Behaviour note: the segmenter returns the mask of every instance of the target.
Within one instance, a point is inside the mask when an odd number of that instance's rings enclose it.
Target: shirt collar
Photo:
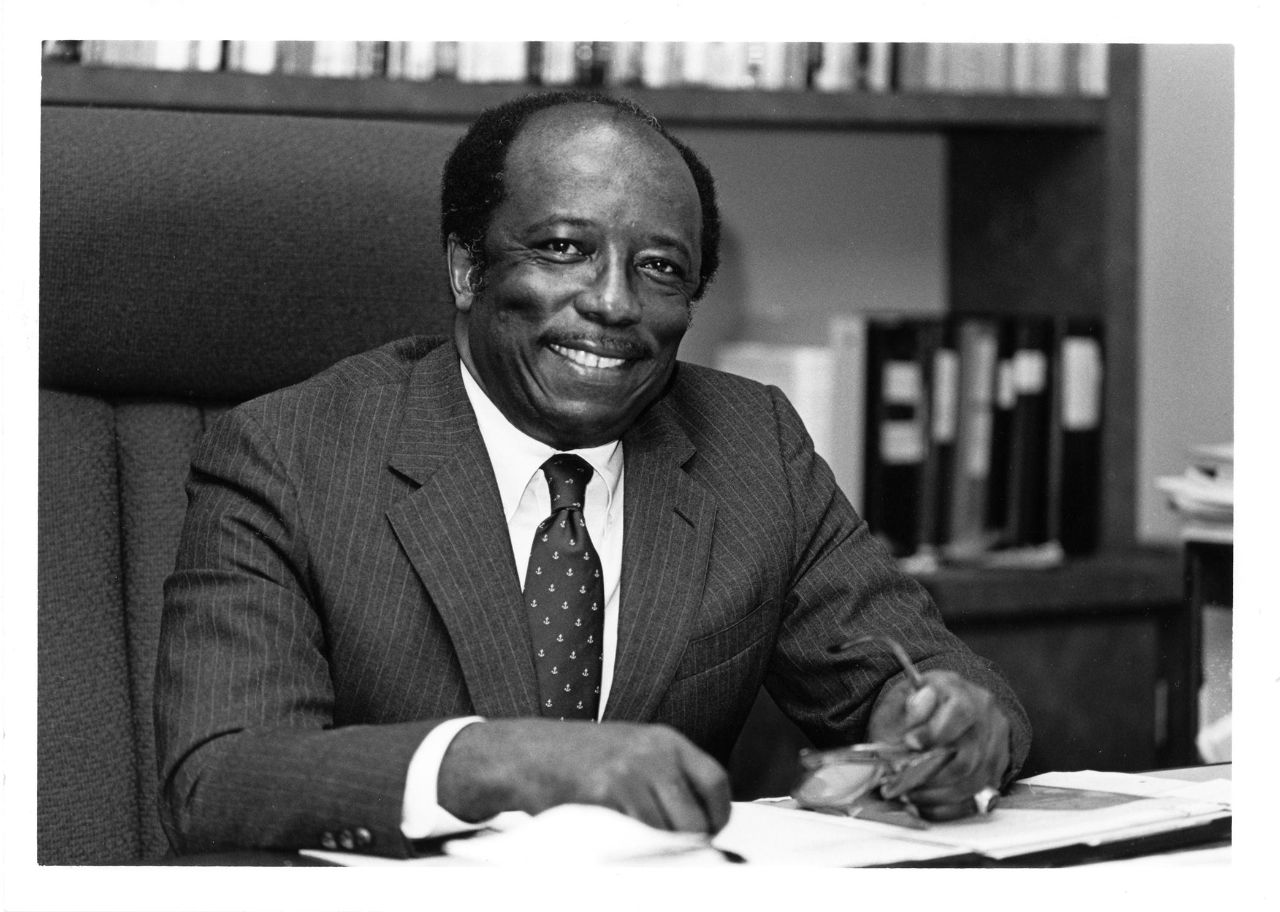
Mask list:
[[[485,393],[461,359],[459,363],[465,391],[477,419],[481,435],[493,466],[506,521],[511,522],[524,491],[532,477],[539,472],[546,459],[559,452],[568,452],[579,456],[591,465],[596,474],[604,483],[606,495],[606,510],[611,507],[624,465],[621,441],[616,440],[591,448],[560,451],[527,435],[511,424]]]

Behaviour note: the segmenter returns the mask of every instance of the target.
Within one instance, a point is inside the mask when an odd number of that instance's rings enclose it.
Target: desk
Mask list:
[[[1074,846],[998,861],[973,855],[949,857],[929,862],[898,863],[888,867],[1057,867],[1088,864],[1124,858],[1137,858],[1188,850],[1189,839],[1194,838],[1196,848],[1229,847],[1231,843],[1230,819],[1194,833],[1186,832],[1122,841],[1099,847]],[[330,866],[328,862],[298,853],[247,850],[170,858],[150,864],[193,866]],[[1231,778],[1231,763],[1154,771],[1147,775],[1192,782]],[[426,859],[414,859],[414,865],[457,866],[459,861],[442,855]]]
[[[1200,759],[1196,746],[1196,738],[1201,722],[1199,715],[1199,695],[1204,681],[1203,666],[1203,610],[1210,605],[1229,607],[1233,604],[1233,545],[1231,529],[1209,529],[1189,526],[1184,532],[1184,598],[1181,610],[1173,617],[1169,630],[1168,670],[1166,676],[1170,689],[1168,704],[1170,708],[1168,749],[1162,760],[1170,764],[1192,764]]]

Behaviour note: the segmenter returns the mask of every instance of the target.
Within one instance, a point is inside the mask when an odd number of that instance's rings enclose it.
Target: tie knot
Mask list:
[[[569,508],[581,509],[584,502],[586,489],[593,473],[592,467],[580,457],[570,454],[557,454],[543,463],[542,468],[548,483],[551,501],[551,511]]]

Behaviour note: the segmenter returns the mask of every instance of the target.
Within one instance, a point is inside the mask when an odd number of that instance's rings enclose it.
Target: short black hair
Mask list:
[[[441,188],[441,238],[446,251],[452,234],[476,256],[482,272],[484,264],[484,240],[494,212],[504,198],[505,161],[507,152],[533,114],[546,109],[569,104],[599,104],[631,116],[654,130],[677,150],[691,172],[699,197],[702,223],[700,240],[701,260],[699,282],[692,299],[699,299],[718,268],[720,227],[714,181],[708,168],[689,147],[671,135],[651,113],[629,99],[587,92],[563,91],[525,95],[488,109],[481,113],[452,151],[444,167]]]

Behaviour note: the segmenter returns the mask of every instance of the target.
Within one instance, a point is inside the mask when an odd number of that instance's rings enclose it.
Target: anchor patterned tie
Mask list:
[[[563,719],[596,719],[601,684],[604,593],[600,560],[588,536],[582,509],[593,468],[578,456],[557,453],[541,466],[551,494],[551,515],[539,525],[534,537],[523,591],[531,629],[542,716]]]

